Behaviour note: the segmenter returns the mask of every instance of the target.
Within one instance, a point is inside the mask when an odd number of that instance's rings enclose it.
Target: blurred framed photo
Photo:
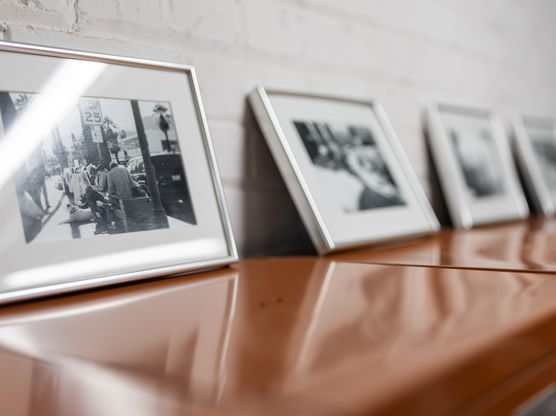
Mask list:
[[[556,119],[526,116],[515,116],[513,120],[515,153],[535,210],[545,215],[553,215],[556,211]]]
[[[231,263],[237,256],[194,70],[188,66],[19,44],[0,42],[0,63],[4,70],[0,82],[0,247],[0,301],[8,301],[154,276],[202,269]]]
[[[320,254],[399,237],[429,233],[438,229],[438,223],[418,180],[381,106],[377,103],[340,98],[265,90],[261,86],[250,94],[250,101],[270,149],[314,244]]]
[[[521,188],[513,162],[509,144],[500,119],[490,111],[451,104],[433,104],[427,109],[430,146],[450,215],[454,226],[460,228],[470,228],[475,225],[525,218],[528,214],[528,207]]]

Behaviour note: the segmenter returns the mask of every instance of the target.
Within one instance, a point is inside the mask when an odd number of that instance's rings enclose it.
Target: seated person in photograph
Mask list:
[[[404,203],[399,191],[374,141],[367,131],[353,128],[342,139],[343,144],[342,148],[341,160],[343,168],[353,176],[360,183],[361,187],[358,199],[358,210],[363,210],[400,205]]]
[[[359,209],[363,210],[373,208],[384,207],[403,204],[403,201],[388,172],[387,172],[381,157],[377,149],[369,146],[363,146],[358,149],[346,150],[346,162],[348,166],[348,170],[361,181],[363,188],[359,200]]]
[[[113,219],[113,210],[109,198],[104,196],[99,192],[92,186],[87,186],[85,193],[86,203],[90,209],[93,216],[97,222],[104,222],[112,225]]]
[[[110,164],[110,171],[107,175],[108,193],[114,196],[121,200],[124,199],[129,199],[133,198],[133,190],[139,187],[138,185],[133,179],[129,171],[124,167],[119,165],[114,160]]]
[[[402,196],[391,175],[385,162],[382,157],[370,131],[366,128],[339,125],[333,126],[326,123],[314,122],[294,122],[322,182],[327,190],[334,189],[334,203],[345,212],[353,212],[370,209],[400,205],[404,204]]]
[[[67,204],[66,208],[68,212],[68,219],[63,222],[72,223],[84,223],[93,221],[97,224],[97,228],[95,234],[105,233],[116,228],[115,224],[116,220],[114,213],[118,206],[118,201],[114,202],[112,198],[106,197],[97,190],[95,186],[87,185],[83,195],[79,203],[75,204]]]

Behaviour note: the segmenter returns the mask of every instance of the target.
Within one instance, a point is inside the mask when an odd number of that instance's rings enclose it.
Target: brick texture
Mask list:
[[[0,0],[0,39],[195,64],[197,70],[239,248],[244,256],[311,250],[309,241],[245,99],[246,94],[257,84],[302,91],[329,93],[380,100],[385,106],[419,177],[429,195],[436,191],[429,186],[429,168],[422,131],[422,106],[427,100],[440,99],[471,103],[496,109],[505,114],[511,111],[543,115],[556,115],[556,71],[556,24],[556,3],[550,0],[470,0],[466,1],[426,0],[415,2],[403,0],[187,0]]]

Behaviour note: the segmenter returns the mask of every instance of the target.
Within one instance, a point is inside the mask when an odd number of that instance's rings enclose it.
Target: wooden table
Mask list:
[[[379,264],[406,265],[494,270],[509,270],[556,274],[556,219],[531,218],[531,219],[509,223],[480,227],[466,231],[445,229],[434,235],[381,248],[370,248],[341,253],[330,257],[337,260]]]
[[[323,258],[311,257],[260,258],[242,261],[234,267],[178,278],[152,281],[4,307],[0,309],[0,415],[9,415],[279,415],[441,415],[509,414],[556,379],[556,278],[549,273],[473,270],[468,262],[455,268],[441,267],[441,261],[428,267],[393,264],[371,264],[348,257],[355,253]],[[499,260],[483,255],[484,265]],[[448,238],[445,233],[427,241]]]

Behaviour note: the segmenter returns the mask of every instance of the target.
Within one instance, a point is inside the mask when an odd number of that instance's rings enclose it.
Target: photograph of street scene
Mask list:
[[[504,193],[504,179],[500,157],[499,153],[493,138],[487,129],[476,130],[466,129],[463,131],[450,130],[449,134],[454,147],[456,156],[463,174],[468,191],[473,197],[478,198],[490,197]]]
[[[404,205],[405,203],[397,184],[396,184],[371,132],[367,127],[335,122],[293,121],[294,126],[300,136],[325,192],[331,201],[339,210],[347,213],[373,209]]]
[[[27,243],[45,242],[84,238],[97,235],[107,235],[196,225],[196,218],[169,103],[164,102],[82,97],[44,136],[14,174],[14,180],[25,239]],[[0,92],[0,108],[5,134],[9,134],[11,128],[39,95],[16,92]]]

